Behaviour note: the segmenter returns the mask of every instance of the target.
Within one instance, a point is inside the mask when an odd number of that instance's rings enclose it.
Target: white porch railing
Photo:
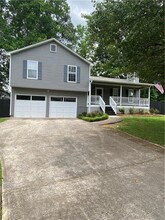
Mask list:
[[[91,95],[91,105],[99,105],[99,96],[93,95]],[[89,97],[88,96],[88,98],[89,98]]]
[[[103,112],[104,114],[105,112],[105,103],[101,96],[99,96],[99,105],[101,108]]]
[[[120,97],[122,98],[114,96],[111,98],[116,102],[118,106],[134,106],[145,107],[149,107],[150,103],[149,104],[149,99],[147,98],[129,97]]]
[[[109,97],[109,103],[111,107],[115,113],[116,115],[117,113],[117,104],[112,97]]]
[[[96,105],[100,107],[105,114],[105,103],[101,96],[91,95],[91,103],[89,104],[94,105]],[[89,96],[88,98],[88,105],[89,103]]]

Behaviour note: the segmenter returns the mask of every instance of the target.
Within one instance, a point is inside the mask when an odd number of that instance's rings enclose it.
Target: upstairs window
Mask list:
[[[77,80],[77,66],[68,65],[68,80],[66,81],[71,82],[75,82],[76,84]]]
[[[27,60],[27,78],[30,79],[38,79],[38,61]]]
[[[50,52],[54,52],[53,53],[57,52],[57,45],[55,44],[50,44]]]

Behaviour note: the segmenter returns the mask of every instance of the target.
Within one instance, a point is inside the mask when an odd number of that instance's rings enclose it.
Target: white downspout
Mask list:
[[[93,80],[89,79],[89,88],[88,101],[88,113],[92,112],[91,111],[91,87],[92,81]]]

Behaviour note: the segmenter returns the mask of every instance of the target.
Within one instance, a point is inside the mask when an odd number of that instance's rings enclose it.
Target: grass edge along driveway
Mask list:
[[[144,139],[153,143],[158,144],[162,146],[165,146],[164,134],[165,128],[165,116],[130,116],[128,117],[123,117],[123,121],[118,125],[117,129],[119,129],[119,130],[127,133],[140,138]]]
[[[0,123],[5,121],[9,119],[6,118],[0,118]]]

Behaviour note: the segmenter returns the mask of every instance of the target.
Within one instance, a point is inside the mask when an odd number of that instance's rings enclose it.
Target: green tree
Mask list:
[[[93,41],[93,44],[97,45],[95,51],[94,62],[97,60],[94,71],[94,73],[103,73],[107,76],[116,76],[122,73],[137,73],[145,81],[152,82],[157,81],[164,82],[164,62],[163,58],[164,54],[164,21],[163,0],[105,0],[100,3],[95,3],[95,10],[90,16],[86,16],[88,27],[90,31],[90,35]]]
[[[1,53],[0,62],[0,90],[2,91],[4,86],[7,81],[8,73],[8,67],[5,54],[5,51],[9,51],[29,45],[44,40],[54,37],[63,43],[70,47],[71,47],[75,37],[75,28],[71,22],[70,13],[70,9],[68,5],[66,0],[25,0],[0,0],[0,49]],[[1,55],[3,51],[3,56]]]
[[[90,44],[91,37],[90,39],[90,33],[87,26],[79,25],[77,25],[76,30],[75,41],[74,46],[74,50],[83,57],[89,60],[90,61],[92,60],[93,54],[93,46],[94,45]]]
[[[1,48],[0,53],[0,97],[2,97],[8,94],[8,85],[7,87],[9,80],[8,81],[9,74],[8,70],[9,68],[8,55],[7,57],[5,50],[2,50]]]

